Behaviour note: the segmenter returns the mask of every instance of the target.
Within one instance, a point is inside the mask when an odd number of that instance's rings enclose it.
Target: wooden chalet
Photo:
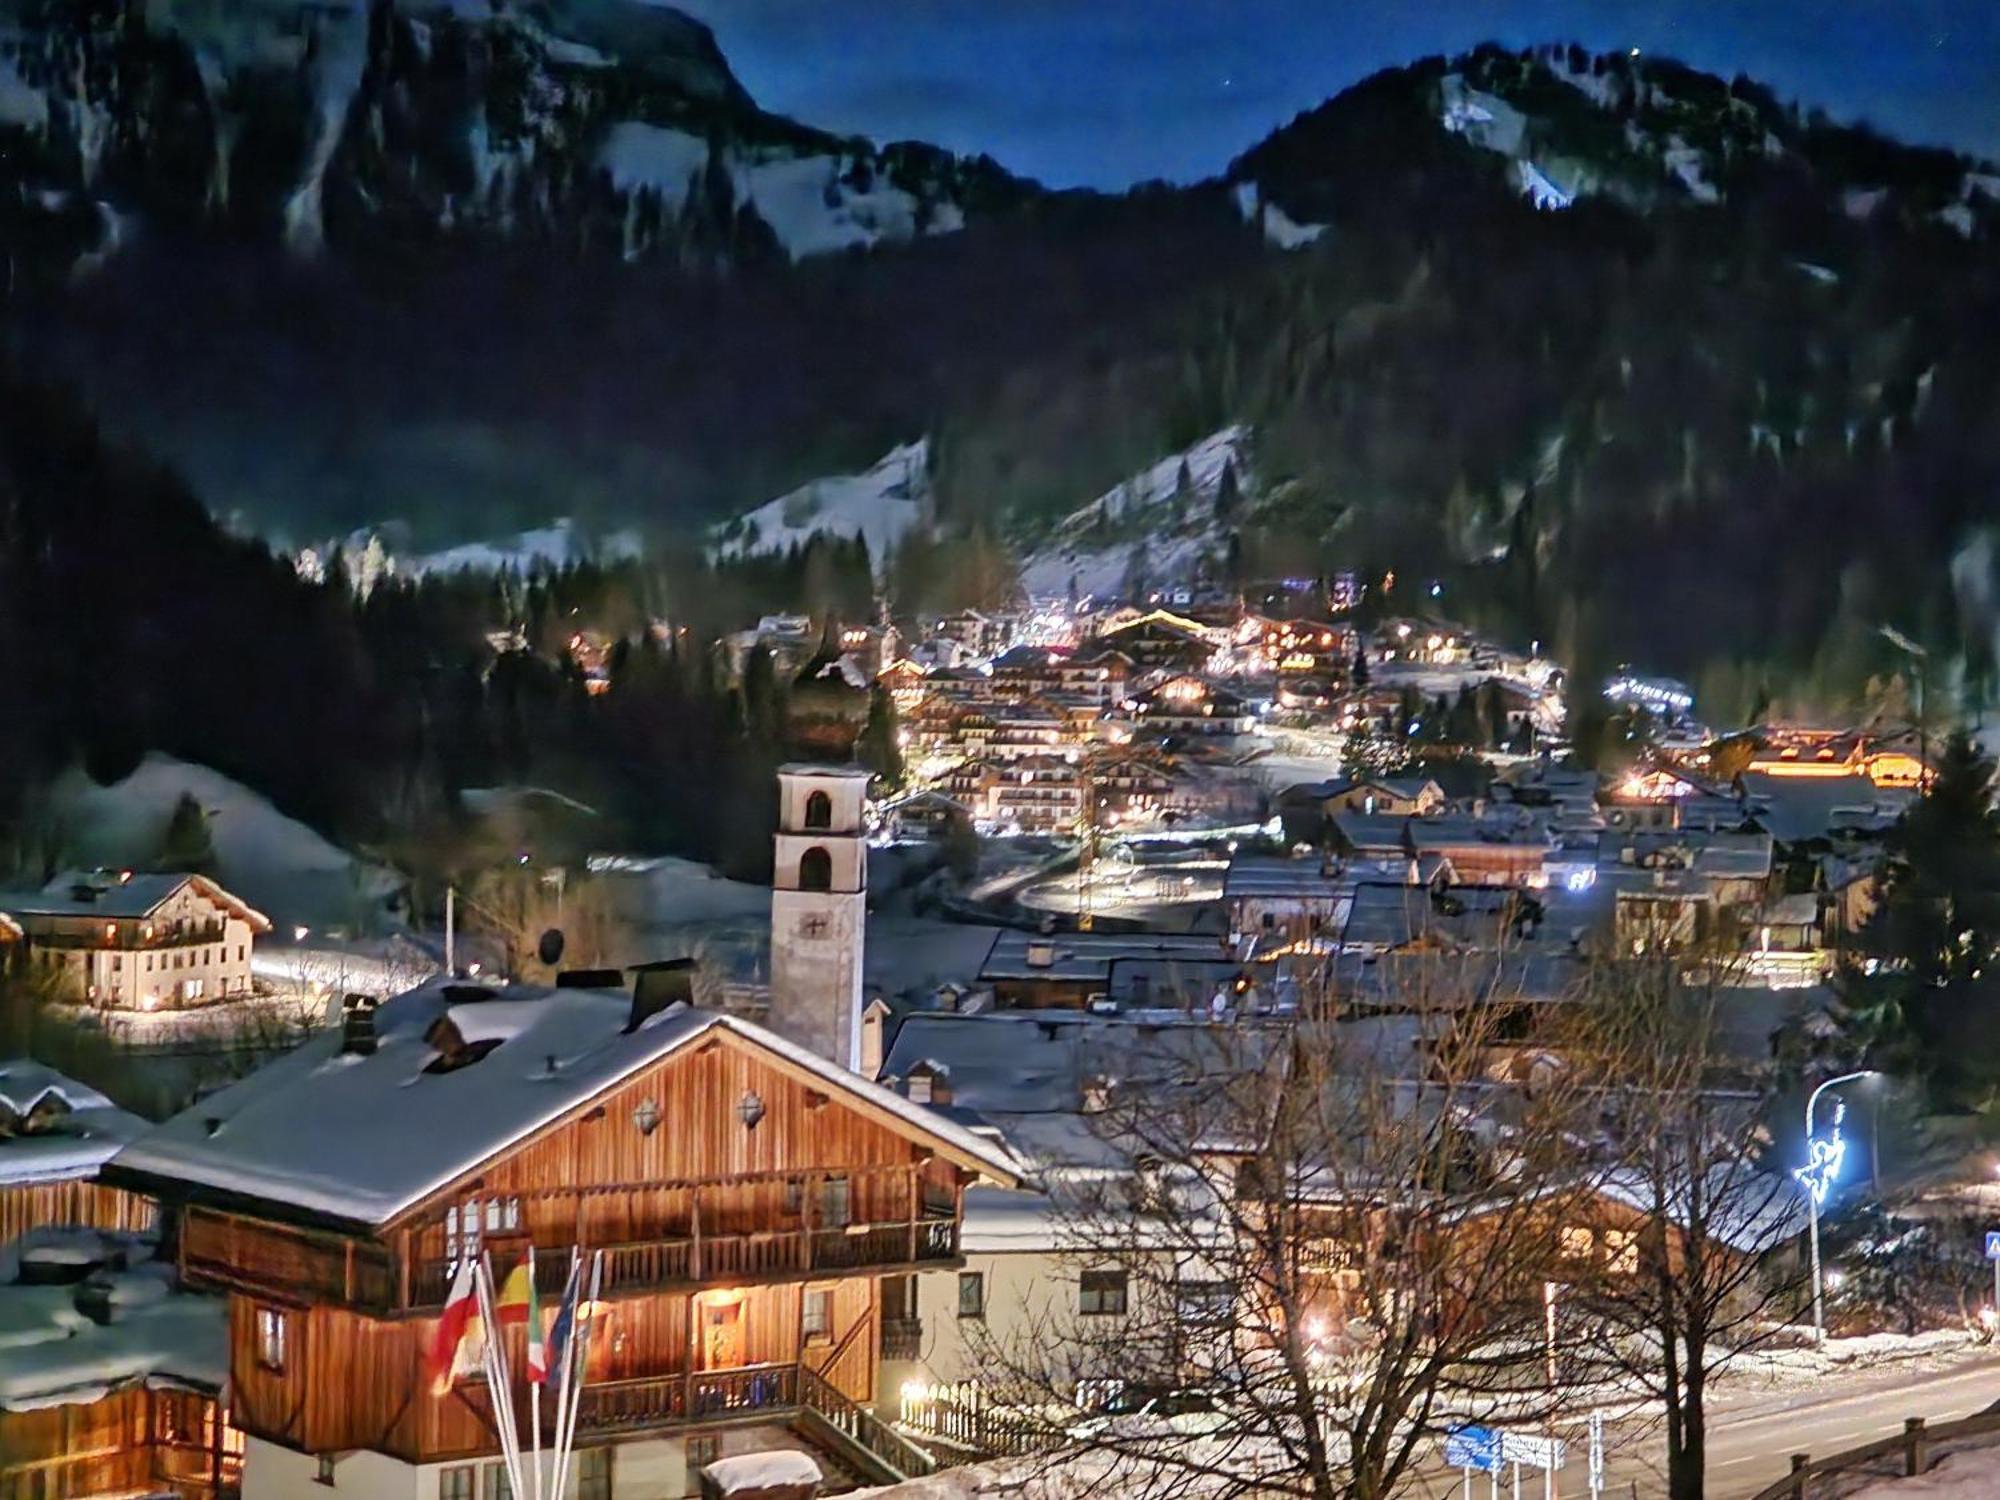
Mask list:
[[[624,1464],[661,1495],[728,1446],[722,1436],[747,1424],[804,1437],[861,1477],[887,1481],[930,1464],[867,1411],[877,1377],[882,1278],[959,1265],[963,1189],[977,1178],[1012,1184],[1011,1158],[989,1140],[739,1018],[678,1003],[659,1010],[617,989],[482,987],[436,981],[373,1010],[354,1003],[344,1032],[325,1036],[168,1122],[121,1154],[107,1175],[177,1206],[179,1266],[188,1285],[228,1293],[233,1420],[248,1434],[245,1497],[290,1490],[259,1483],[312,1458],[366,1452],[407,1465],[475,1465],[499,1453],[489,1393],[477,1378],[431,1395],[423,1360],[450,1283],[464,1257],[488,1251],[501,1278],[533,1247],[543,1295],[558,1296],[573,1248],[603,1251],[603,1292],[580,1408],[578,1453],[609,1495]]]
[[[40,1064],[20,1059],[0,1059],[0,1248],[35,1229],[60,1226],[144,1232],[154,1227],[155,1207],[150,1199],[101,1184],[97,1179],[100,1166],[147,1126],[145,1121],[116,1107],[103,1095]]]

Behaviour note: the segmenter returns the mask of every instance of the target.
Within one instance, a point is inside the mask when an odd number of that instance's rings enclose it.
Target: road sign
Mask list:
[[[1564,1461],[1564,1445],[1559,1439],[1531,1434],[1504,1432],[1500,1435],[1500,1455],[1504,1462],[1549,1470],[1561,1469]]]
[[[1990,1260],[2000,1261],[2000,1230],[1988,1230],[1984,1234],[1985,1257]]]
[[[1446,1436],[1444,1454],[1446,1463],[1451,1466],[1497,1473],[1502,1469],[1505,1461],[1502,1454],[1503,1434],[1483,1426],[1465,1425],[1450,1430]]]

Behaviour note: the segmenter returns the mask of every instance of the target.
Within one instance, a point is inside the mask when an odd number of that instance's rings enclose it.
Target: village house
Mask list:
[[[99,1184],[98,1169],[125,1144],[148,1127],[143,1119],[115,1106],[105,1095],[38,1063],[23,1059],[0,1059],[0,1248],[37,1229],[50,1226],[72,1226],[128,1232],[151,1231],[155,1221],[155,1204],[149,1199]]]
[[[1076,932],[1041,935],[1006,929],[997,934],[977,976],[978,984],[992,988],[997,1006],[1036,1009],[1082,1009],[1094,1002],[1110,1004],[1118,970],[1137,965],[1157,966],[1172,974],[1186,976],[1186,988],[1198,989],[1235,979],[1241,968],[1220,937],[1190,934]]]
[[[931,1459],[874,1418],[881,1277],[959,1265],[963,1192],[970,1183],[1017,1184],[1011,1158],[989,1140],[747,1020],[636,991],[581,986],[552,988],[431,982],[379,1007],[352,1000],[344,1024],[135,1140],[105,1171],[115,1185],[160,1196],[179,1215],[178,1268],[187,1286],[227,1294],[231,1417],[244,1433],[243,1500],[312,1495],[315,1481],[383,1500],[473,1500],[494,1482],[493,1394],[477,1376],[432,1383],[424,1361],[452,1282],[468,1257],[490,1255],[501,1277],[533,1251],[543,1295],[555,1298],[574,1250],[605,1252],[576,1426],[576,1492],[583,1497],[685,1495],[693,1472],[717,1457],[774,1446],[813,1450],[865,1479],[886,1482],[929,1470]]]
[[[1074,829],[1085,814],[1086,788],[1082,771],[1075,762],[1057,755],[1027,755],[1006,761],[988,783],[986,815],[997,825],[1033,833],[1066,833]]]
[[[172,1496],[180,1500],[231,1500],[238,1494],[245,1437],[228,1420],[225,1409],[227,1310],[222,1299],[175,1290],[172,1266],[154,1260],[154,1241],[133,1234],[50,1225],[43,1245],[0,1245],[0,1257],[18,1265],[18,1278],[0,1287],[0,1327],[5,1329],[4,1354],[0,1354],[0,1495],[10,1500],[81,1500],[85,1497]]]
[[[1185,674],[1172,677],[1129,700],[1134,739],[1202,738],[1238,736],[1248,733],[1254,720],[1244,699],[1200,676]]]
[[[249,995],[252,988],[252,954],[256,937],[271,930],[269,919],[204,875],[96,870],[61,874],[37,893],[0,894],[0,906],[26,945],[28,960],[50,974],[71,997],[102,1008],[146,1011],[180,1009]]]

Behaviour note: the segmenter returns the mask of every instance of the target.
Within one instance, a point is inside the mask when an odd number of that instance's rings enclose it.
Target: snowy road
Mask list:
[[[1875,1370],[1832,1371],[1807,1388],[1737,1395],[1712,1403],[1708,1431],[1707,1494],[1710,1500],[1743,1500],[1788,1473],[1792,1453],[1826,1456],[1896,1434],[1907,1416],[1922,1416],[1933,1422],[1968,1416],[2000,1401],[2000,1354],[1981,1353],[1941,1368],[1912,1369],[1909,1362],[1888,1362]],[[1606,1495],[1611,1500],[1648,1500],[1665,1495],[1663,1440],[1657,1428],[1633,1424],[1607,1432]],[[1557,1496],[1588,1496],[1587,1453],[1580,1435],[1568,1445],[1566,1466],[1558,1473]],[[1432,1469],[1417,1477],[1405,1490],[1412,1496],[1452,1497],[1464,1494],[1458,1472]],[[1539,1472],[1522,1473],[1521,1495],[1537,1500],[1543,1493]],[[1496,1492],[1476,1475],[1471,1494],[1480,1500]],[[1497,1494],[1511,1500],[1512,1481],[1505,1475]]]

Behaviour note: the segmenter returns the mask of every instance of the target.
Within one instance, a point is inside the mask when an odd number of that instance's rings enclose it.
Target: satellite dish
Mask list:
[[[553,967],[562,959],[566,944],[565,936],[560,928],[551,928],[544,931],[537,943],[537,956],[542,964]]]

